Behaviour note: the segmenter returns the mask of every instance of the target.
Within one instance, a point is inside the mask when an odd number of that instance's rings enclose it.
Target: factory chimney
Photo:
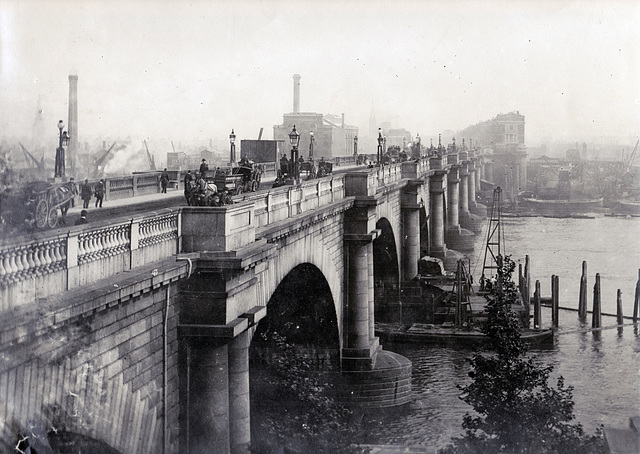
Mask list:
[[[69,144],[67,151],[67,158],[72,176],[76,178],[76,162],[78,150],[78,117],[77,94],[78,75],[69,75],[69,102],[68,125],[68,133],[70,137]]]
[[[293,113],[299,113],[300,105],[300,80],[301,76],[298,74],[294,74],[293,78],[294,82],[293,105]]]

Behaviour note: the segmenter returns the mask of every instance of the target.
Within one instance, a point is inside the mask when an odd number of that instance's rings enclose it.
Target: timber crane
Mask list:
[[[487,278],[485,271],[490,269],[493,276],[493,270],[498,270],[498,261],[497,257],[502,255],[504,248],[504,237],[502,233],[501,218],[501,193],[502,191],[500,187],[496,187],[493,191],[493,198],[490,217],[490,222],[488,230],[483,263],[482,274],[483,278]]]
[[[44,160],[39,161],[24,147],[22,143],[18,142],[25,156],[26,161],[36,168],[38,172],[43,173],[44,173]]]
[[[111,155],[112,150],[117,151],[126,148],[126,145],[120,145],[114,149],[116,142],[115,142],[107,149],[99,152],[94,155],[94,159],[92,172],[93,172],[92,178],[98,178],[103,176],[105,166],[112,156]]]
[[[143,140],[146,150],[148,159],[150,167],[150,170],[154,171],[156,170],[155,161],[154,157],[150,154],[146,141],[145,139],[144,142]],[[173,146],[173,141],[172,144]]]
[[[625,169],[625,173],[628,173],[630,170],[636,155],[636,154],[640,140],[638,140],[626,164]]]

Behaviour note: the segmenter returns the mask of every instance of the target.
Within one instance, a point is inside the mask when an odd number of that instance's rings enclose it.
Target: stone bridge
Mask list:
[[[406,358],[382,349],[374,332],[374,316],[380,288],[396,293],[417,275],[417,262],[423,252],[448,260],[457,258],[454,249],[468,250],[478,223],[476,199],[484,166],[483,159],[472,150],[335,175],[249,195],[242,203],[218,208],[176,207],[137,216],[36,234],[27,242],[13,243],[7,238],[0,247],[0,422],[2,451],[12,452],[20,436],[28,436],[34,444],[48,429],[63,429],[103,442],[122,453],[246,452],[250,441],[249,360],[262,332],[283,329],[283,319],[294,324],[289,334],[303,338],[321,367],[339,372],[345,380],[344,401],[354,406],[379,407],[399,405],[410,401],[411,364]],[[269,352],[268,344],[258,351]]]

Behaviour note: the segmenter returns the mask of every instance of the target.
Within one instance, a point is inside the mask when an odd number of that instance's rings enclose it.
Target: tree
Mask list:
[[[300,347],[276,331],[261,333],[265,340],[275,345],[278,352],[272,358],[272,369],[269,373],[259,372],[262,388],[252,400],[261,402],[259,416],[255,422],[259,427],[252,431],[253,442],[251,452],[256,453],[286,452],[293,453],[322,453],[333,454],[354,452],[354,448],[351,444],[356,429],[350,420],[353,413],[337,401],[339,385],[339,374],[324,374],[312,368]]]
[[[487,299],[488,319],[482,330],[487,336],[487,353],[477,353],[470,359],[472,383],[460,388],[462,392],[461,399],[473,407],[475,414],[466,414],[463,420],[464,436],[453,440],[442,452],[447,453],[534,453],[539,454],[561,452],[565,454],[604,453],[604,447],[601,428],[592,437],[585,434],[580,423],[572,424],[574,403],[572,397],[573,387],[566,386],[562,377],[558,377],[556,387],[551,387],[548,382],[554,367],[542,365],[537,359],[527,356],[526,347],[521,340],[519,322],[511,307],[517,302],[518,296],[516,288],[511,278],[515,265],[508,255],[504,260],[498,256],[498,280]]]

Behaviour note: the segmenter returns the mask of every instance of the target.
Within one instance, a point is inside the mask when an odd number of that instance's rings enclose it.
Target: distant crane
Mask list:
[[[126,145],[120,145],[114,149],[116,142],[115,142],[107,149],[99,152],[94,155],[94,159],[92,173],[92,178],[97,178],[102,177],[104,172],[104,168],[112,156],[111,154],[112,150],[117,151],[126,148]]]
[[[26,161],[37,169],[38,172],[43,173],[44,171],[44,160],[39,161],[24,147],[22,143],[18,142],[25,156]]]
[[[154,171],[156,170],[155,161],[154,157],[150,154],[146,141],[145,139],[144,142],[143,140],[146,150],[148,159],[150,167],[150,170]],[[173,141],[172,144],[173,146]]]
[[[631,154],[625,167],[625,173],[628,173],[630,170],[636,155],[636,154],[640,141],[639,139],[636,143],[634,148]]]

